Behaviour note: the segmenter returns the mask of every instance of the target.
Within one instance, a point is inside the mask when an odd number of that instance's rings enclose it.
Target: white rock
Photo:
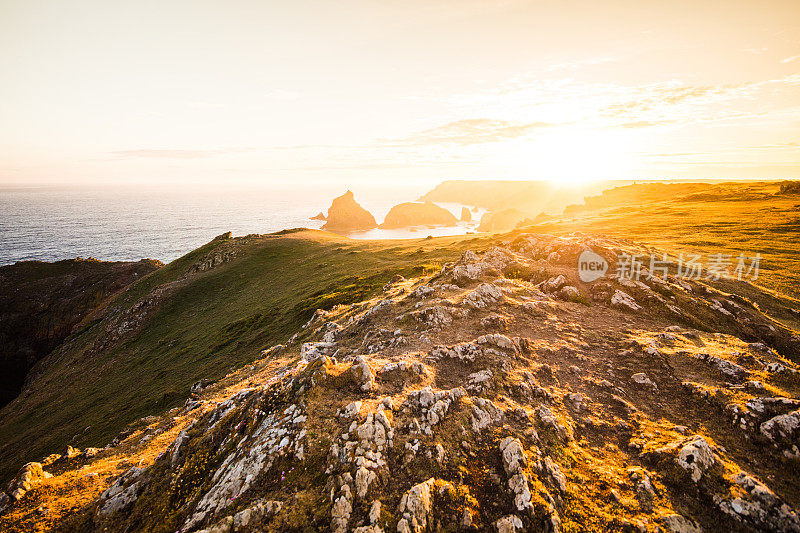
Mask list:
[[[707,470],[715,465],[717,461],[711,448],[707,441],[701,435],[695,435],[688,440],[683,442],[679,450],[676,459],[677,465],[689,472],[692,480],[696,482],[700,479]]]
[[[462,304],[475,309],[480,309],[488,307],[497,303],[503,296],[502,291],[495,285],[487,283],[482,283],[473,291],[467,294],[462,300]]]
[[[398,510],[399,514],[403,517],[398,523],[397,529],[398,533],[421,533],[427,530],[428,526],[428,521],[431,516],[433,501],[432,490],[434,486],[434,478],[431,478],[426,481],[413,486],[402,497]]]
[[[616,307],[637,311],[641,310],[641,306],[637,304],[633,297],[626,293],[617,289],[611,298],[611,305]]]
[[[654,382],[653,383],[646,374],[642,373],[636,373],[631,376],[631,380],[635,383],[639,385],[648,387],[657,388]]]
[[[520,518],[515,515],[509,515],[500,519],[495,522],[495,526],[497,530],[497,533],[515,533],[523,530],[523,524]]]

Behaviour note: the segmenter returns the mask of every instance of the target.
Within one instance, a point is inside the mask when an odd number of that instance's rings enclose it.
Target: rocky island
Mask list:
[[[372,229],[378,226],[375,219],[371,213],[362,207],[356,202],[352,191],[348,190],[347,192],[333,200],[328,212],[325,225],[323,225],[323,229],[337,233],[344,233]]]
[[[458,221],[454,215],[449,211],[431,202],[408,202],[399,204],[393,207],[386,216],[384,221],[379,227],[383,229],[392,229],[416,226],[455,226]]]

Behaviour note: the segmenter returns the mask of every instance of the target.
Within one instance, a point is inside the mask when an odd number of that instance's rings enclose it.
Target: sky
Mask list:
[[[77,0],[0,0],[0,186],[83,185],[133,185],[298,187],[319,184],[434,184],[445,179],[546,179],[569,183],[598,179],[720,178],[780,179],[800,177],[800,2],[794,1],[694,1],[348,0],[331,1]]]

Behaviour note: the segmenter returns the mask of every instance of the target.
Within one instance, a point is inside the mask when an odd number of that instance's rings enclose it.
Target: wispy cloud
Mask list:
[[[425,144],[442,143],[464,145],[495,142],[522,137],[535,130],[557,126],[557,124],[546,122],[518,123],[502,120],[483,118],[476,119],[464,119],[448,123],[442,126],[424,131],[408,139],[414,143]]]
[[[793,62],[794,61],[800,59],[800,54],[798,55],[796,55],[785,58],[780,61],[780,63],[784,64]]]
[[[252,148],[227,148],[225,149],[199,150],[189,149],[140,149],[120,150],[109,152],[113,157],[120,158],[145,158],[168,159],[196,159],[228,154],[242,153],[252,151]]]
[[[619,123],[619,127],[636,129],[637,128],[643,128],[660,126],[672,124],[676,121],[668,120],[662,120],[660,121],[640,121],[628,122],[620,124]]]
[[[661,123],[666,121],[686,123],[764,117],[764,108],[753,107],[745,102],[764,102],[766,98],[779,92],[793,90],[800,82],[800,75],[790,75],[782,78],[737,84],[727,84],[708,86],[694,86],[675,81],[632,87],[620,87],[615,97],[616,101],[599,109],[599,115],[614,120],[624,120],[628,122],[656,122]],[[771,111],[779,114],[779,109]]]

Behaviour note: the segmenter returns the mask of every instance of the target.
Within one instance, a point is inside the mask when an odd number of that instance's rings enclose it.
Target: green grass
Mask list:
[[[237,240],[237,258],[205,273],[187,274],[195,263],[219,247],[230,247],[232,242],[220,237],[138,281],[108,305],[108,315],[121,313],[152,293],[167,291],[142,328],[101,350],[87,349],[102,335],[107,323],[98,317],[67,343],[67,348],[50,356],[32,383],[29,394],[19,397],[0,412],[0,480],[9,478],[26,461],[39,459],[69,443],[78,446],[103,446],[128,424],[144,416],[160,413],[185,401],[190,386],[201,378],[215,379],[258,358],[260,350],[285,341],[319,308],[360,301],[379,293],[386,282],[397,273],[410,277],[436,271],[443,262],[455,260],[465,248],[480,249],[497,242],[496,236],[476,235],[407,241],[355,241],[316,231],[288,231],[278,234]],[[685,251],[762,254],[762,271],[757,284],[775,292],[765,293],[743,284],[716,283],[720,289],[734,291],[758,304],[791,329],[800,330],[800,320],[790,309],[797,309],[800,234],[787,230],[796,224],[797,199],[765,196],[746,202],[710,198],[695,202],[669,198],[615,210],[599,209],[581,211],[568,220],[543,222],[529,227],[526,231],[559,234],[574,232],[599,233],[647,243],[675,254]],[[510,271],[508,275],[526,277],[532,273]]]
[[[87,349],[101,334],[107,322],[97,319],[72,340],[70,348],[50,358],[41,375],[31,383],[31,393],[17,398],[0,413],[0,479],[8,479],[25,461],[36,460],[69,444],[80,446],[103,446],[130,422],[181,404],[188,395],[188,388],[201,378],[216,379],[258,357],[261,350],[291,337],[319,308],[330,308],[337,304],[357,302],[375,295],[397,273],[410,277],[436,272],[444,261],[454,260],[472,239],[460,237],[413,241],[360,242],[312,231],[244,239],[234,260],[205,272],[185,277],[190,267],[217,247],[226,246],[226,239],[215,240],[138,281],[108,306],[111,314],[128,308],[152,292],[171,287],[146,321],[146,325],[107,348],[93,351]]]

